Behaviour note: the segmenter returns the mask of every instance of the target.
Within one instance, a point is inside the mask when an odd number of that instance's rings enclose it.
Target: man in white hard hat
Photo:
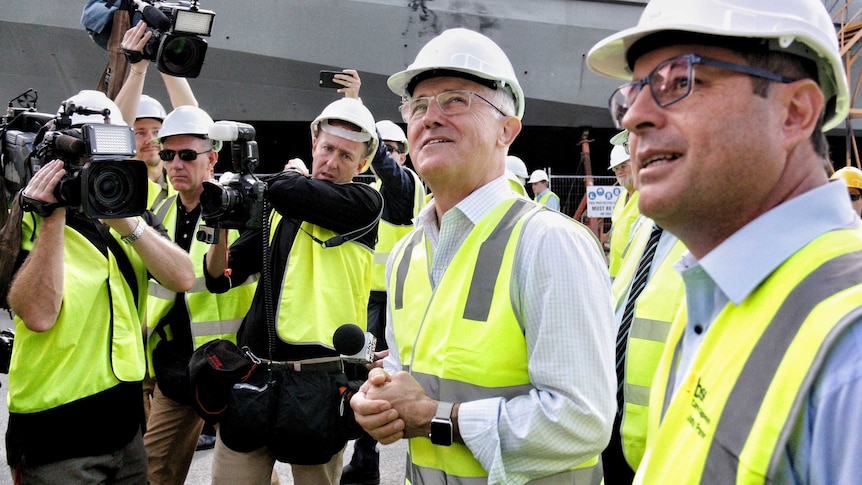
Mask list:
[[[833,22],[820,0],[753,2],[741,0],[651,0],[637,25],[600,41],[590,51],[586,62],[596,72],[627,81],[611,95],[610,110],[617,125],[630,131],[629,143],[641,212],[681,240],[689,250],[677,264],[685,283],[686,303],[671,327],[650,395],[647,448],[634,483],[856,483],[862,475],[862,442],[857,438],[862,430],[862,250],[862,230],[842,184],[830,184],[822,161],[829,156],[824,131],[842,124],[849,111],[850,95]]]
[[[560,200],[558,195],[551,191],[549,187],[549,177],[546,171],[540,169],[532,172],[529,180],[527,181],[531,186],[535,201],[553,210],[560,211]]]
[[[122,87],[116,97],[116,101],[123,113],[124,119],[133,120],[137,152],[136,158],[144,161],[148,168],[148,176],[151,182],[148,207],[152,208],[160,204],[165,198],[176,193],[167,181],[162,161],[158,155],[160,148],[158,133],[167,114],[162,104],[155,98],[142,94],[149,64],[148,60],[141,60],[136,63],[130,63],[130,71]],[[198,106],[197,101],[186,78],[177,77],[159,72],[174,108],[185,105]],[[121,45],[123,49],[133,52],[141,52],[153,33],[143,20],[125,32]]]
[[[6,443],[8,463],[18,483],[146,483],[146,455],[141,436],[141,385],[145,372],[142,326],[147,302],[147,278],[151,275],[172,291],[187,291],[195,280],[189,256],[163,236],[163,228],[155,223],[151,212],[139,217],[112,218],[99,221],[59,202],[55,193],[60,181],[70,175],[64,162],[58,159],[45,163],[27,184],[22,195],[26,212],[22,221],[22,236],[18,261],[22,261],[9,290],[8,300],[15,315],[15,339],[9,371],[8,405],[9,415]],[[110,124],[126,125],[118,108],[102,92],[85,90],[65,101],[92,110],[110,110]],[[72,115],[72,125],[104,123],[103,115]]]
[[[389,88],[404,99],[401,111],[407,126],[413,164],[435,195],[417,218],[417,228],[398,242],[387,265],[388,320],[386,337],[391,350],[382,367],[371,369],[368,380],[350,402],[359,424],[383,444],[410,438],[410,462],[406,479],[412,483],[526,483],[537,480],[549,483],[598,484],[601,478],[598,456],[608,441],[613,414],[613,337],[610,286],[603,252],[589,229],[513,192],[505,175],[507,150],[520,132],[525,97],[506,54],[488,37],[466,29],[450,29],[429,41],[408,68],[388,78]]]
[[[640,214],[637,207],[637,192],[634,187],[630,167],[630,156],[627,152],[628,132],[623,130],[609,140],[614,145],[609,162],[620,184],[632,192],[627,203],[618,203],[617,208],[623,205],[623,213],[616,212],[612,232],[612,257],[609,267],[615,269],[612,287],[617,333],[617,411],[610,443],[602,455],[606,483],[626,484],[631,482],[645,449],[647,405],[653,377],[664,346],[664,337],[683,300],[683,286],[681,277],[673,267],[686,247],[672,234],[657,227],[652,219]]]
[[[353,177],[365,170],[378,150],[378,137],[373,116],[358,99],[344,98],[329,104],[311,124],[312,144],[311,177],[304,174],[289,161],[287,169],[267,181],[266,198],[274,210],[268,235],[260,229],[247,231],[228,248],[224,237],[211,246],[206,256],[207,286],[212,292],[226,291],[235,283],[263,270],[270,284],[263,279],[236,337],[239,348],[245,347],[265,365],[251,378],[277,379],[279,394],[273,398],[272,407],[249,417],[244,411],[260,393],[252,386],[232,388],[231,406],[219,423],[219,433],[213,460],[213,484],[269,483],[275,460],[290,463],[294,481],[298,485],[339,484],[347,435],[329,418],[322,421],[337,426],[302,430],[304,436],[298,440],[296,427],[316,425],[309,417],[338,416],[346,378],[339,351],[334,349],[333,335],[344,323],[353,323],[365,329],[378,221],[384,205],[380,193],[368,184],[352,182]],[[264,268],[263,241],[268,241],[269,267]],[[255,419],[259,429],[249,426],[247,419]],[[269,416],[278,417],[278,423],[265,420]]]
[[[510,180],[510,184],[517,193],[526,197],[527,195],[525,185],[528,175],[527,169],[525,164],[519,157],[512,155],[508,155],[506,158],[506,173]]]
[[[185,376],[192,351],[215,338],[235,340],[239,323],[248,310],[255,290],[254,278],[238,283],[225,293],[213,294],[206,290],[201,262],[209,246],[196,238],[201,223],[201,197],[204,181],[211,181],[221,142],[210,140],[208,133],[214,122],[205,111],[197,107],[186,105],[177,108],[167,115],[159,130],[160,156],[175,192],[155,209],[156,217],[165,227],[171,240],[188,253],[195,263],[196,286],[186,293],[172,292],[155,279],[149,282],[146,348],[149,374],[155,382],[149,402],[150,411],[147,417],[144,441],[148,459],[147,479],[150,484],[181,483],[185,481],[204,423],[193,407],[187,379],[175,379],[174,375]],[[239,235],[237,230],[230,230],[227,237],[233,242]]]
[[[614,207],[611,219],[610,248],[609,255],[609,273],[611,278],[615,278],[621,264],[623,252],[629,240],[632,225],[640,213],[637,206],[638,194],[634,186],[634,181],[631,171],[630,156],[628,146],[628,131],[622,131],[610,139],[613,146],[611,151],[609,169],[613,172],[622,191]]]

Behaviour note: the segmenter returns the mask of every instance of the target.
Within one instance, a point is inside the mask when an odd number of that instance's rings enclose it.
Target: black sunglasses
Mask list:
[[[172,161],[177,154],[183,162],[190,162],[196,160],[199,155],[208,153],[214,150],[211,149],[201,152],[197,152],[192,149],[186,149],[178,150],[164,149],[158,152],[161,160],[168,162]]]

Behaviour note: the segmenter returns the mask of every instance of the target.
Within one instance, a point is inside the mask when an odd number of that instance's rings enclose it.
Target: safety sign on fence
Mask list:
[[[619,186],[608,186],[595,185],[587,187],[587,217],[592,218],[611,218],[615,204],[622,193],[624,189]]]

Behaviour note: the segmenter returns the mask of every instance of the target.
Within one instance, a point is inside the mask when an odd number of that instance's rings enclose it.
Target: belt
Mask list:
[[[290,369],[297,372],[314,372],[343,373],[343,363],[341,359],[329,357],[312,359],[307,359],[299,361],[275,361],[258,357],[249,352],[249,357],[254,361],[274,369]]]

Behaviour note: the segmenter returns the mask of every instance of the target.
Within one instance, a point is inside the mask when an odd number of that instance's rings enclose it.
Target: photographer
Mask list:
[[[270,272],[273,286],[267,296],[265,284],[259,284],[250,310],[237,335],[238,345],[248,347],[280,384],[290,377],[309,383],[303,390],[306,399],[296,404],[284,403],[291,394],[279,393],[277,414],[288,422],[304,421],[299,415],[314,416],[322,411],[307,399],[321,399],[328,405],[339,399],[338,390],[329,389],[328,381],[345,381],[339,352],[333,348],[333,332],[346,322],[365,326],[367,300],[370,289],[372,258],[383,201],[380,194],[369,185],[352,182],[352,178],[366,168],[377,151],[378,143],[373,116],[358,100],[344,98],[329,104],[312,124],[312,174],[310,178],[293,168],[297,161],[288,162],[289,169],[269,180],[266,196],[274,211],[269,233],[258,230],[244,234],[230,247],[229,258],[224,236],[209,249],[206,258],[207,284],[211,291],[219,292],[257,272]],[[322,436],[324,429],[312,431],[319,436],[296,436],[289,433],[256,432],[237,422],[241,418],[256,418],[237,411],[238,418],[220,421],[213,465],[213,484],[268,483],[275,460],[290,462],[295,484],[338,484],[346,438],[325,444],[327,448],[337,450],[330,456],[316,456],[316,464],[302,464],[288,457],[284,450],[288,447],[305,447],[308,453],[315,454],[320,450],[308,444],[308,440]],[[267,238],[271,256],[269,266],[265,268],[261,250],[263,236]],[[241,406],[249,403],[235,388],[232,400]],[[269,333],[270,318],[274,320],[274,336]],[[268,315],[268,301],[273,304],[275,313]],[[322,382],[323,389],[311,387]]]
[[[98,221],[61,205],[46,215],[24,214],[20,266],[10,289],[9,300],[15,313],[16,335],[10,368],[8,404],[10,415],[6,441],[8,461],[17,483],[146,483],[146,459],[141,436],[141,383],[145,369],[141,323],[146,303],[146,284],[149,275],[176,292],[190,289],[194,275],[189,257],[150,225],[154,217],[127,217]],[[57,204],[56,188],[68,171],[61,160],[53,160],[38,170],[22,194],[38,204]],[[110,109],[113,123],[125,125],[114,103],[102,95],[101,105],[87,108]],[[71,124],[94,123],[102,117],[74,115]],[[66,101],[79,104],[81,99],[93,100],[93,92],[82,92]]]
[[[140,58],[134,63],[130,62],[130,71],[115,100],[122,111],[124,119],[133,120],[137,152],[136,158],[145,162],[148,168],[148,176],[151,181],[148,207],[153,208],[166,198],[175,193],[167,180],[163,163],[158,154],[160,149],[158,137],[158,133],[166,114],[164,107],[156,99],[142,94],[150,61]],[[160,72],[161,77],[167,90],[173,108],[186,105],[198,107],[198,103],[186,78],[173,76]],[[153,34],[143,20],[125,32],[121,45],[124,52],[140,54]]]
[[[204,423],[192,407],[186,376],[189,358],[194,349],[215,338],[236,340],[236,332],[251,303],[256,281],[255,275],[221,295],[207,292],[201,262],[209,246],[195,237],[201,223],[201,196],[204,180],[211,180],[221,142],[209,139],[207,133],[213,121],[206,112],[194,106],[181,106],[167,115],[158,134],[162,148],[158,155],[163,158],[171,185],[178,195],[169,197],[156,211],[157,217],[165,226],[171,239],[190,254],[195,265],[196,283],[187,293],[174,292],[155,281],[150,282],[147,319],[147,352],[150,374],[155,380],[144,442],[148,459],[148,480],[151,485],[184,483]],[[231,229],[228,240],[233,241],[239,233]]]

